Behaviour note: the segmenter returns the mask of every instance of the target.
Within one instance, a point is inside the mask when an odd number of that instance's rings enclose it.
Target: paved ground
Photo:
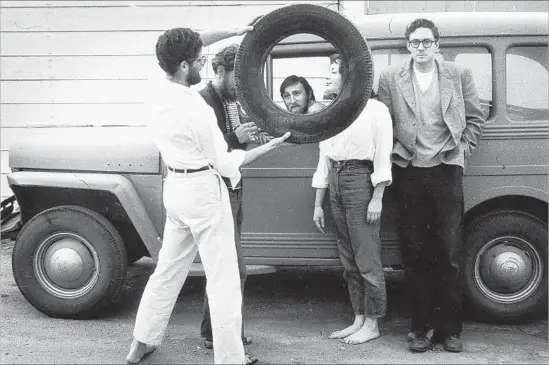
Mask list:
[[[424,354],[410,354],[404,337],[407,330],[406,303],[403,290],[405,284],[400,279],[390,279],[388,285],[389,311],[382,328],[382,337],[367,344],[352,346],[327,338],[327,334],[350,323],[352,316],[345,286],[340,274],[327,271],[308,272],[289,270],[271,274],[256,276],[248,278],[244,313],[247,332],[255,342],[246,349],[260,359],[261,363],[426,363],[431,364],[454,363],[466,364],[549,363],[547,319],[538,320],[528,324],[510,326],[479,323],[469,321],[465,323],[462,338],[465,343],[465,352],[458,354],[450,354],[439,348]],[[22,296],[16,286],[11,273],[11,242],[4,240],[0,250],[0,309],[2,314],[0,342],[0,364],[27,363],[79,363],[110,364],[123,363],[131,338],[134,318],[142,291],[153,268],[152,264],[140,262],[129,269],[127,283],[124,290],[124,299],[116,312],[101,319],[83,321],[52,319],[35,310]],[[199,337],[199,326],[204,282],[202,278],[190,278],[184,288],[176,306],[162,346],[144,362],[153,364],[170,363],[213,363],[213,353],[204,348]]]

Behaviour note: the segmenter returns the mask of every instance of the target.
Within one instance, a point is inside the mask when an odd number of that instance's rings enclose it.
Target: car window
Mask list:
[[[509,48],[506,55],[506,71],[507,115],[511,120],[520,122],[543,121],[548,119],[548,48],[539,46],[522,46]]]
[[[481,104],[487,118],[492,114],[492,66],[491,55],[488,49],[483,47],[444,47],[436,57],[441,60],[452,61],[471,69]],[[327,105],[330,101],[322,101],[325,88],[325,78],[329,65],[329,56],[318,56],[316,57],[273,58],[273,99],[280,107],[285,108],[279,90],[280,86],[285,77],[293,74],[304,77],[309,81],[317,99]],[[374,66],[374,78],[373,89],[377,93],[380,72],[391,66],[404,64],[411,56],[405,48],[398,49],[392,48],[390,49],[376,49],[372,51],[372,58]]]
[[[440,60],[452,61],[471,69],[479,97],[482,108],[487,118],[491,115],[492,109],[492,68],[491,55],[486,47],[441,47],[440,52],[437,56]],[[404,48],[400,49],[379,49],[373,51],[374,69],[374,89],[377,93],[380,72],[393,65],[400,65],[406,62],[409,58],[409,52]]]

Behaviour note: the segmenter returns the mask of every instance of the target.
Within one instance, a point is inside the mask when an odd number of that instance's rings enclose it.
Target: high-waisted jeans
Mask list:
[[[372,197],[374,188],[371,182],[370,176],[373,171],[371,164],[346,164],[338,167],[334,166],[330,169],[329,182],[330,204],[336,229],[337,241],[340,258],[344,268],[344,277],[347,283],[351,302],[355,315],[364,315],[377,318],[385,316],[386,310],[386,295],[385,280],[381,260],[380,223],[370,224],[366,222],[368,205]]]

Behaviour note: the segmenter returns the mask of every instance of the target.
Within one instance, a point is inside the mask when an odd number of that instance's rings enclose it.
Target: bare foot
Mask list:
[[[367,319],[362,327],[357,331],[351,335],[342,339],[342,342],[349,344],[359,344],[367,342],[379,337],[380,335],[379,329],[377,324],[377,320],[373,319]]]
[[[154,346],[147,345],[135,339],[131,342],[130,350],[126,358],[126,364],[136,364],[140,362],[145,356],[153,352],[157,348]]]
[[[361,329],[362,326],[359,324],[354,323],[354,324],[342,330],[333,332],[329,336],[330,339],[341,339],[353,334]]]

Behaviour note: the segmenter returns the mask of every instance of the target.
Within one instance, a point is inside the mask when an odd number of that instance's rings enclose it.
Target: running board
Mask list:
[[[276,267],[268,265],[246,265],[246,272],[248,276],[252,275],[256,275],[272,273],[276,272]],[[189,276],[200,277],[204,277],[205,275],[203,267],[201,263],[194,262],[188,275]]]

